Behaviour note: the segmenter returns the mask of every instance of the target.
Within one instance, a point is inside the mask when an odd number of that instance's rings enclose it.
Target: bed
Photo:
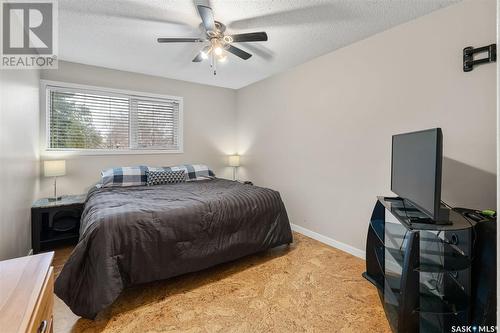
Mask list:
[[[199,270],[292,242],[292,233],[285,208],[278,192],[264,188],[216,178],[217,179],[152,186],[112,187],[91,190],[88,195],[81,221],[80,240],[62,270],[55,283],[55,293],[79,316],[92,319],[102,310],[112,304],[125,287],[167,278]]]

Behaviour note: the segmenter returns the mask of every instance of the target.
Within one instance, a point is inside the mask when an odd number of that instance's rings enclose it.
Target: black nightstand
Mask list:
[[[47,198],[38,200],[33,203],[31,210],[32,248],[34,254],[52,249],[62,245],[77,244],[79,237],[80,218],[83,210],[86,195],[69,195],[63,197],[57,201],[49,201]]]

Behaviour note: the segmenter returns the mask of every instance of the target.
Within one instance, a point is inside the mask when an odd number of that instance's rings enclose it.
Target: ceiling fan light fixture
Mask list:
[[[208,60],[210,66],[216,76],[216,66],[218,62],[225,62],[229,53],[241,59],[248,60],[253,55],[231,44],[233,43],[256,42],[268,41],[268,37],[266,32],[258,32],[244,33],[229,35],[225,35],[226,27],[222,22],[215,21],[212,8],[208,5],[199,4],[195,6],[202,21],[202,27],[206,35],[200,37],[176,38],[157,38],[158,43],[206,43],[204,47],[200,50],[192,60],[193,63],[198,63],[204,60]]]
[[[215,55],[219,56],[223,54],[223,51],[222,46],[221,48],[218,44],[214,49],[214,51]]]
[[[212,48],[209,44],[208,46],[206,46],[200,51],[200,55],[203,60],[205,60],[209,58],[209,55],[212,50]]]

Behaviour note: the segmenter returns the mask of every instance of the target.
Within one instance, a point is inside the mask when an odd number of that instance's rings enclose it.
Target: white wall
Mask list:
[[[450,6],[316,59],[283,73],[239,90],[237,94],[239,153],[243,155],[240,175],[260,185],[275,188],[281,192],[292,223],[360,249],[364,249],[368,222],[377,195],[390,194],[390,158],[392,134],[441,126],[444,133],[443,199],[451,204],[482,208],[496,206],[496,123],[495,114],[496,92],[496,64],[483,65],[466,74],[462,70],[462,49],[469,45],[477,47],[496,42],[495,0],[473,0]]]
[[[38,94],[39,72],[30,70],[1,70],[0,75],[0,225],[0,260],[26,255],[31,247],[30,208],[34,198],[34,193],[37,187],[38,165],[38,143],[39,109]]]
[[[85,193],[90,186],[99,180],[101,170],[109,167],[137,165],[141,164],[159,166],[165,166],[182,163],[204,163],[209,165],[219,177],[231,177],[231,171],[227,166],[227,155],[235,152],[236,144],[235,124],[236,114],[236,94],[234,90],[139,74],[67,62],[59,62],[59,70],[44,70],[41,75],[42,79],[83,84],[184,97],[184,154],[130,155],[78,156],[57,153],[47,154],[43,153],[42,159],[67,159],[67,176],[58,179],[58,194],[70,194]],[[47,179],[42,177],[39,196],[43,197],[52,195],[53,188],[52,179]],[[42,107],[41,120],[46,119]],[[46,126],[42,120],[41,126]]]

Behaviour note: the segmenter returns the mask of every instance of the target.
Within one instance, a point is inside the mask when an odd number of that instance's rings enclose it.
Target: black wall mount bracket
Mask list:
[[[480,64],[492,62],[496,62],[497,58],[496,51],[496,44],[491,44],[491,45],[475,48],[470,46],[463,49],[463,71],[466,72],[472,71],[474,66]],[[484,51],[488,53],[487,57],[475,60],[474,59],[474,54],[480,53],[484,53]]]

